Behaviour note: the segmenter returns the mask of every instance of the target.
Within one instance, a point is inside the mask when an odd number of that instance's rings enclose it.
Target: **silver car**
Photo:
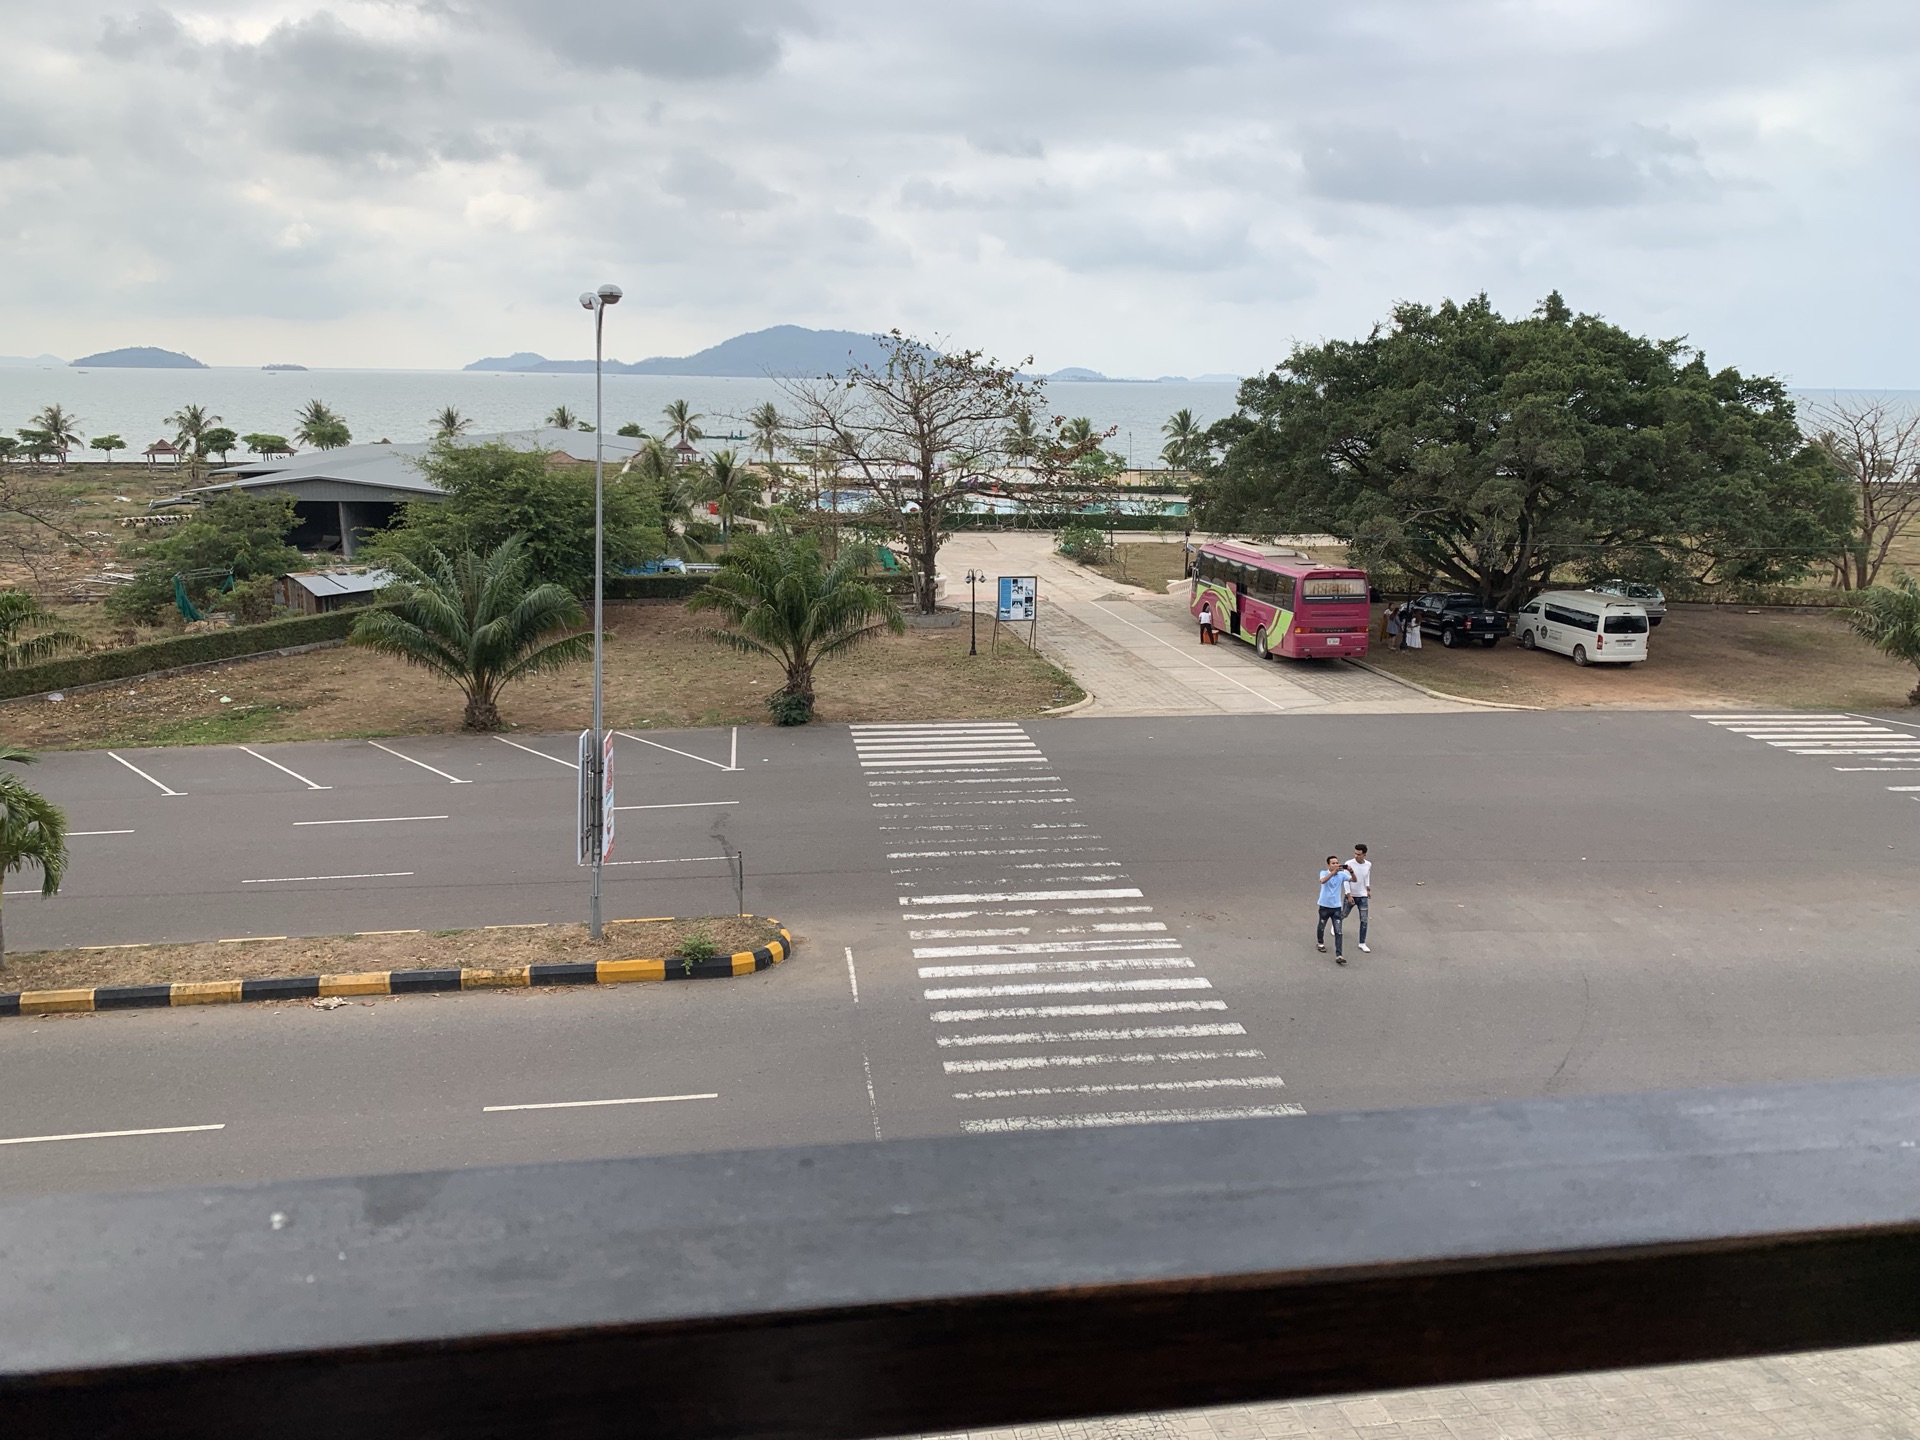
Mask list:
[[[1651,625],[1657,627],[1665,617],[1666,605],[1664,593],[1657,585],[1614,578],[1591,583],[1586,588],[1590,591],[1633,601],[1643,608]]]

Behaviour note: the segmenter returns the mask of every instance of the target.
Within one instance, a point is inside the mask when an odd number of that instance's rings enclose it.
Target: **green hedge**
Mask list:
[[[349,609],[325,614],[215,630],[107,650],[0,672],[0,699],[75,688],[96,683],[133,678],[184,666],[255,654],[347,637],[357,611]]]
[[[633,576],[627,575],[607,577],[604,583],[604,595],[607,600],[666,600],[686,598],[703,588],[708,577],[699,575],[662,574]]]

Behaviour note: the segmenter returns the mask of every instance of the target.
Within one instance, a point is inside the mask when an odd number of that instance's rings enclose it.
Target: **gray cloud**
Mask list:
[[[584,69],[626,69],[665,79],[701,80],[762,75],[778,61],[787,34],[812,28],[806,8],[792,0],[564,0],[484,0],[485,8],[495,10],[568,65]]]

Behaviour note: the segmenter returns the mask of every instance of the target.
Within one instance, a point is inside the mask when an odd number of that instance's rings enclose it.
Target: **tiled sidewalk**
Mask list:
[[[974,1432],[963,1440],[1387,1440],[1911,1440],[1920,1435],[1920,1345],[1901,1345],[1736,1362],[1601,1373],[1555,1379],[1400,1392],[1345,1399],[1236,1407]]]

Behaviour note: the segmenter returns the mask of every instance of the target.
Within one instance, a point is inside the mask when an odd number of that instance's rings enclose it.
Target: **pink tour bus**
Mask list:
[[[1357,657],[1366,654],[1370,613],[1368,581],[1364,570],[1326,567],[1295,551],[1256,543],[1229,540],[1201,543],[1191,555],[1191,611],[1197,618],[1205,602],[1212,605],[1215,629],[1247,640],[1264,660],[1274,653],[1294,658]]]

